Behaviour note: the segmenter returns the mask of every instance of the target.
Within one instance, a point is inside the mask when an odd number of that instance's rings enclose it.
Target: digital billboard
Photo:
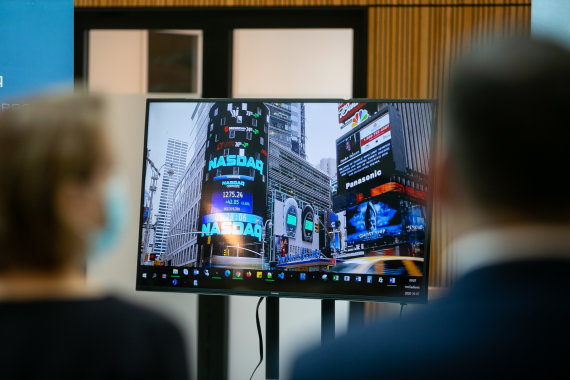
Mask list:
[[[399,202],[396,198],[391,198],[385,197],[382,200],[378,199],[367,201],[349,208],[346,210],[347,230],[347,244],[353,244],[378,240],[383,238],[400,236],[402,232],[402,215],[400,211]]]
[[[302,219],[303,223],[302,234],[302,241],[313,242],[313,234],[314,214],[314,210],[310,205],[306,205],[302,211]]]
[[[269,112],[267,106],[259,102],[238,103],[214,103],[209,112],[209,120],[206,139],[205,162],[201,202],[201,237],[206,249],[210,248],[211,254],[204,259],[212,265],[219,265],[219,256],[228,256],[228,252],[240,250],[233,261],[237,266],[243,258],[261,259],[257,253],[262,242],[262,231],[267,211],[267,181],[268,141],[267,136]],[[227,258],[222,260],[223,266],[229,262]]]
[[[285,257],[288,255],[289,251],[288,247],[289,243],[289,241],[287,236],[277,236],[276,235],[274,244],[276,252],[278,257]]]
[[[285,205],[286,211],[285,215],[286,221],[285,219],[286,232],[285,230],[286,235],[292,238],[296,238],[297,220],[297,206],[296,202],[292,199],[288,199]]]
[[[341,130],[349,129],[357,127],[378,111],[378,103],[363,102],[357,103],[343,102],[338,105],[338,120]]]
[[[338,189],[338,194],[344,194],[348,192],[357,193],[366,192],[372,185],[384,182],[397,170],[404,171],[406,160],[403,146],[404,142],[401,119],[398,112],[392,107],[388,106],[371,117],[358,128],[340,137],[336,142]]]

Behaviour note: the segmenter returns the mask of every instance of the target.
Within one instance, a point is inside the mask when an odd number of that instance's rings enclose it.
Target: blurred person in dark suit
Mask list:
[[[102,379],[109,378],[132,379],[188,379],[188,370],[185,346],[178,328],[158,314],[107,295],[85,285],[85,255],[99,255],[105,252],[118,232],[122,204],[110,182],[111,156],[102,123],[102,102],[87,96],[35,100],[24,107],[0,112],[0,275],[0,379]]]
[[[434,165],[437,175],[434,196],[448,211],[457,233],[453,251],[458,255],[458,280],[445,297],[396,320],[365,326],[325,346],[303,354],[295,363],[292,379],[513,379],[538,374],[541,379],[570,378],[570,326],[570,200],[567,186],[570,132],[570,51],[549,41],[522,40],[501,43],[467,59],[455,72],[445,99],[446,117],[445,152]]]

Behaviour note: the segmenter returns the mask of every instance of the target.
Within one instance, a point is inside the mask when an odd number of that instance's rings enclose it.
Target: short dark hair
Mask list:
[[[570,50],[551,41],[527,39],[503,42],[473,55],[456,69],[444,99],[449,123],[445,125],[451,159],[459,177],[471,199],[485,211],[507,213],[526,219],[541,222],[569,222],[570,202],[566,181],[570,176]]]
[[[86,96],[72,97],[61,97],[37,99],[22,107],[0,112],[0,177],[2,181],[0,188],[0,273],[16,269],[26,269],[32,271],[55,272],[68,263],[73,252],[69,252],[62,247],[62,242],[68,233],[56,210],[56,191],[66,181],[85,183],[92,179],[97,169],[104,165],[107,153],[103,144],[102,103],[100,99]]]

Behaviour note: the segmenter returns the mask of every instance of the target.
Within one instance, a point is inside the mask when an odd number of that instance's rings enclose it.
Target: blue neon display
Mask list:
[[[260,242],[262,239],[262,230],[263,218],[255,215],[242,213],[218,213],[214,214],[205,215],[202,220],[201,236],[229,235],[240,236],[250,236],[256,238]]]
[[[241,167],[248,167],[259,171],[260,175],[264,175],[264,165],[263,161],[254,159],[253,157],[249,157],[238,155],[230,155],[226,156],[215,157],[208,162],[208,171],[222,167],[232,167],[236,166]]]
[[[399,236],[402,232],[402,221],[400,215],[396,209],[383,202],[377,201],[368,201],[351,208],[347,209],[347,244],[354,244],[367,241],[372,241],[391,236]]]
[[[213,193],[211,208],[211,213],[227,212],[252,213],[252,194],[248,192],[228,190]]]

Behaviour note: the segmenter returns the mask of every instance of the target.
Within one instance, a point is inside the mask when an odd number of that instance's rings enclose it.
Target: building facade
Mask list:
[[[274,214],[275,202],[284,202],[289,198],[294,198],[301,209],[308,204],[314,208],[316,223],[325,224],[327,212],[331,207],[331,192],[330,179],[328,175],[322,171],[312,166],[309,162],[292,152],[286,147],[282,145],[278,142],[270,139],[269,154],[269,182],[268,211],[272,218]]]
[[[197,233],[198,229],[198,219],[201,196],[202,180],[204,165],[203,148],[201,148],[201,155],[194,157],[189,164],[184,175],[175,190],[173,197],[173,205],[166,254],[163,260],[167,265],[184,266],[194,266],[198,257]]]
[[[319,162],[319,163],[316,167],[322,171],[328,174],[328,175],[331,179],[336,176],[336,159],[334,158],[322,158]]]
[[[305,108],[304,103],[265,103],[269,108],[270,115],[269,126],[270,126],[269,133],[270,140],[274,141],[287,148],[292,152],[306,159],[305,142]]]
[[[173,196],[176,185],[182,177],[186,166],[186,162],[188,147],[188,143],[170,138],[168,140],[165,158],[165,171],[162,175],[161,189],[160,194],[158,211],[156,219],[154,242],[153,251],[156,255],[162,255],[166,253],[167,247],[167,240],[170,227],[171,213]],[[171,173],[165,174],[168,170]]]
[[[190,128],[189,140],[191,144],[189,150],[190,160],[183,174],[174,191],[166,256],[162,259],[167,265],[186,266],[196,266],[199,254],[199,247],[197,243],[199,225],[198,221],[202,187],[203,171],[205,164],[206,137],[209,118],[209,113],[212,103],[197,103],[191,117],[194,128]]]

